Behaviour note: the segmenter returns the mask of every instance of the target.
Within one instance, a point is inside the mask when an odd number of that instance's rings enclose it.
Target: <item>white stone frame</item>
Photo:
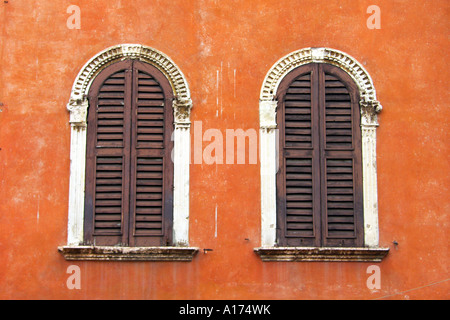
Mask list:
[[[97,75],[108,66],[124,59],[136,59],[153,65],[165,75],[171,84],[174,94],[173,108],[174,112],[174,148],[173,152],[174,172],[173,217],[173,242],[176,247],[185,247],[189,245],[189,165],[190,143],[190,110],[192,106],[188,84],[182,72],[172,60],[164,54],[152,48],[138,44],[121,44],[106,49],[97,54],[86,63],[79,73],[73,85],[69,102],[67,108],[70,112],[71,137],[70,154],[70,175],[69,198],[68,229],[67,246],[81,246],[83,242],[85,183],[86,149],[86,114],[89,106],[87,96],[90,86]]]
[[[364,246],[371,248],[377,248],[379,244],[378,223],[377,179],[376,164],[376,140],[377,114],[381,111],[382,107],[376,99],[376,92],[371,78],[366,70],[353,58],[347,54],[340,51],[328,48],[305,48],[286,55],[274,64],[265,77],[261,90],[259,107],[260,117],[261,187],[261,247],[267,248],[276,246],[276,182],[278,142],[277,134],[276,113],[277,104],[276,95],[279,84],[287,74],[299,66],[311,63],[325,63],[337,66],[349,74],[358,86],[360,95],[361,126],[362,138],[363,195],[364,209]]]

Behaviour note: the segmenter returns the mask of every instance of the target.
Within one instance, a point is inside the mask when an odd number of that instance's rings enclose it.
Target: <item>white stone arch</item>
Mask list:
[[[310,63],[325,63],[335,65],[349,74],[358,86],[360,93],[360,100],[362,143],[364,220],[364,242],[366,247],[374,248],[379,246],[378,224],[377,176],[376,169],[376,139],[377,115],[382,109],[380,104],[376,99],[376,92],[371,77],[358,61],[344,52],[328,48],[305,48],[286,55],[275,63],[266,75],[261,89],[259,106],[260,118],[261,186],[261,247],[272,247],[276,245],[276,185],[277,159],[277,135],[276,112],[277,104],[276,95],[279,84],[288,73],[298,67]]]
[[[173,159],[174,163],[173,226],[173,237],[175,246],[188,246],[189,236],[189,159],[190,145],[190,110],[192,106],[188,84],[183,74],[176,64],[166,55],[152,48],[138,44],[121,44],[107,48],[90,59],[82,68],[75,79],[67,107],[70,113],[71,134],[69,200],[68,227],[68,245],[81,245],[83,241],[84,201],[86,154],[86,118],[89,105],[87,97],[90,86],[97,75],[104,69],[115,62],[127,59],[136,59],[153,65],[165,75],[171,84],[174,94],[174,99],[173,103],[175,131],[173,136],[174,142]]]

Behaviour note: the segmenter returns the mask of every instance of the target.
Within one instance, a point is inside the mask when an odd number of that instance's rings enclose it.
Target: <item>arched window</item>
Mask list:
[[[360,117],[358,105],[359,93],[355,84],[347,74],[338,68],[327,64],[312,63],[300,67],[290,72],[281,82],[277,92],[278,103],[277,124],[279,131],[279,169],[277,173],[277,243],[281,246],[363,246],[363,218]]]
[[[267,74],[261,91],[260,110],[261,170],[261,247],[254,250],[266,261],[278,260],[287,261],[379,261],[387,254],[388,249],[378,247],[378,223],[376,169],[376,140],[377,114],[381,109],[376,97],[371,79],[362,66],[349,56],[339,51],[326,48],[307,48],[292,53],[278,61]]]
[[[187,83],[179,68],[165,55],[151,48],[140,45],[126,44],[108,48],[95,56],[82,68],[73,86],[70,100],[67,107],[70,112],[71,136],[71,160],[69,202],[68,244],[58,248],[67,260],[191,260],[199,248],[189,247],[189,163],[190,135],[190,111],[192,104]]]
[[[171,159],[173,126],[173,116],[172,107],[173,93],[168,81],[161,72],[152,66],[135,60],[128,59],[109,66],[98,75],[91,86],[88,97],[90,106],[87,119],[87,147],[84,238],[85,244],[96,245],[151,246],[172,245],[173,191],[173,163]]]

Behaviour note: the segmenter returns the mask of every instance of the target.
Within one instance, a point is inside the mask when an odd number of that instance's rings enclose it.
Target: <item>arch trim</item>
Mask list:
[[[318,48],[309,47],[295,51],[279,59],[271,68],[264,79],[260,94],[260,101],[263,106],[264,111],[271,121],[261,121],[264,128],[274,128],[274,114],[267,114],[268,108],[275,112],[273,108],[274,104],[270,102],[276,101],[276,93],[279,85],[282,80],[289,72],[302,65],[310,63],[326,63],[334,65],[343,70],[350,75],[357,85],[360,91],[361,123],[367,125],[377,125],[377,115],[382,109],[381,105],[376,98],[376,92],[371,77],[361,64],[355,59],[349,55],[341,51],[329,48],[322,47]]]
[[[73,84],[69,101],[67,108],[70,112],[70,122],[72,126],[85,126],[88,105],[87,96],[90,86],[97,75],[104,69],[115,62],[127,59],[136,59],[153,65],[165,75],[169,81],[174,92],[174,100],[173,105],[176,125],[182,126],[186,126],[190,124],[190,110],[192,103],[190,96],[190,90],[184,75],[175,63],[165,54],[153,48],[139,44],[120,44],[108,48],[98,53],[87,62],[82,68],[78,74]]]

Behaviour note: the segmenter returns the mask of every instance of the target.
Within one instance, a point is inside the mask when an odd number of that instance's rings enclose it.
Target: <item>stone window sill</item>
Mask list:
[[[348,261],[363,262],[379,262],[389,253],[389,248],[361,248],[339,247],[262,247],[254,249],[255,253],[260,257],[262,261],[285,261],[289,262],[314,261],[329,261],[344,262]]]
[[[62,246],[57,249],[64,257],[67,260],[84,260],[107,261],[188,261],[186,262],[192,261],[193,258],[199,250],[198,248],[190,247],[127,247],[105,246]]]

